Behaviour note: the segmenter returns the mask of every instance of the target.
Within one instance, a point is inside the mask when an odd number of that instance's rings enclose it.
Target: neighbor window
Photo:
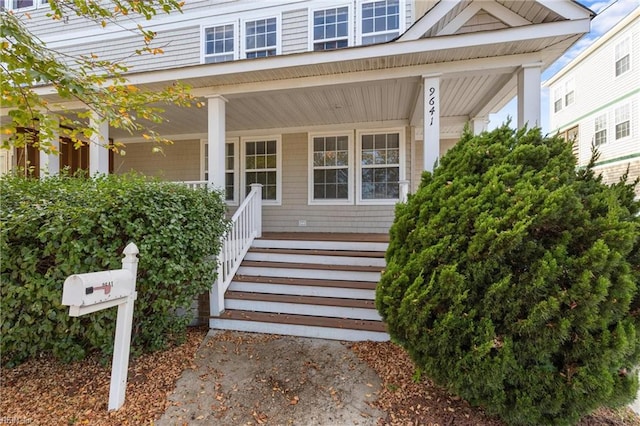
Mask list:
[[[263,200],[279,202],[279,181],[278,160],[279,142],[276,138],[270,139],[250,140],[244,140],[244,146],[245,150],[244,157],[245,181],[245,195],[251,191],[250,184],[255,183],[262,184],[262,194]]]
[[[364,201],[371,200],[399,200],[400,192],[399,188],[401,153],[400,132],[387,133],[365,134],[360,135],[360,200]]]
[[[630,57],[630,45],[631,43],[630,38],[626,38],[615,46],[615,75],[618,76],[622,75],[630,69],[631,62]]]
[[[570,79],[565,82],[565,93],[564,91],[565,106],[569,106],[571,104],[575,101],[575,84],[573,79]]]
[[[312,167],[310,179],[311,183],[310,188],[311,194],[310,201],[330,202],[335,201],[350,201],[351,174],[350,169],[350,137],[346,135],[318,135],[311,137],[310,146]]]
[[[273,56],[277,54],[277,22],[276,17],[245,22],[245,53],[247,58],[256,58],[260,57]]]
[[[349,26],[349,8],[346,6],[315,11],[313,13],[313,50],[317,51],[347,47],[348,46]]]
[[[594,144],[597,146],[606,143],[607,139],[607,131],[606,114],[596,117],[595,122],[595,129]]]
[[[204,63],[214,63],[234,60],[235,44],[235,30],[233,24],[225,24],[204,29]]]
[[[380,0],[382,1],[366,2],[361,5],[361,23],[362,45],[386,42],[400,35],[400,7],[399,0]]]
[[[554,91],[554,112],[558,112],[562,109],[563,105],[563,95],[562,88],[556,88]]]
[[[627,104],[615,109],[615,136],[616,140],[624,138],[630,136],[630,106]]]

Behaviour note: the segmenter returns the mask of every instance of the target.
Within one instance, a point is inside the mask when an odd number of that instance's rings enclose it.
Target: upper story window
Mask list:
[[[345,6],[321,10],[317,10],[313,12],[313,51],[333,49],[347,47],[349,44],[349,7]]]
[[[204,63],[215,63],[233,60],[235,52],[235,26],[232,24],[226,24],[212,27],[204,28]]]
[[[382,1],[364,2],[361,6],[361,23],[362,43],[363,45],[386,42],[400,35],[400,7],[399,0],[380,0]]]
[[[562,88],[556,88],[554,91],[554,112],[558,112],[562,109],[563,105],[563,101]]]
[[[575,84],[573,79],[570,79],[565,82],[565,91],[564,93],[565,107],[571,105],[575,100]]]
[[[575,83],[573,78],[567,80],[562,84],[561,84],[555,90],[554,88],[553,97],[554,103],[553,104],[554,112],[558,112],[564,108],[574,103],[575,99]]]
[[[594,123],[595,128],[594,143],[597,146],[601,145],[607,142],[607,118],[606,113],[595,118],[595,125]]]
[[[630,136],[631,132],[630,117],[630,108],[629,104],[621,106],[615,109],[615,138],[616,140],[624,138]]]
[[[0,4],[1,4],[3,8],[16,10],[23,9],[29,9],[41,7],[44,5],[48,5],[48,0],[2,0]]]
[[[631,63],[630,56],[630,46],[631,42],[628,37],[622,41],[615,46],[615,75],[619,76],[627,72],[630,68]]]
[[[254,58],[272,56],[277,55],[277,18],[269,18],[250,21],[245,22],[245,50],[246,58]]]

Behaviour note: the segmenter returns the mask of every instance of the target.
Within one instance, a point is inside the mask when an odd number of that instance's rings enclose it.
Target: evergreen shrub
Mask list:
[[[215,257],[220,249],[220,239],[227,227],[226,208],[220,193],[203,190],[193,190],[177,184],[147,180],[143,177],[131,175],[112,175],[93,179],[66,176],[50,177],[42,181],[5,175],[0,181],[0,253],[1,257],[0,318],[2,363],[12,365],[41,353],[51,353],[65,361],[81,359],[89,352],[100,351],[106,359],[112,352],[117,308],[112,308],[75,318],[69,317],[67,307],[61,305],[63,282],[71,274],[122,268],[122,252],[127,243],[134,242],[140,250],[132,340],[132,349],[136,352],[156,350],[182,338],[191,318],[175,314],[190,307],[194,298],[210,289],[217,270]]]
[[[387,265],[376,294],[376,306],[386,322],[393,340],[405,347],[419,369],[438,384],[511,424],[570,424],[602,405],[612,406],[632,401],[636,393],[640,335],[638,284],[640,270],[639,203],[633,201],[633,185],[623,182],[607,187],[590,167],[578,171],[570,144],[557,137],[542,137],[539,129],[515,131],[506,126],[475,136],[468,133],[445,155],[433,173],[424,172],[419,189],[405,203],[397,206],[386,258]]]

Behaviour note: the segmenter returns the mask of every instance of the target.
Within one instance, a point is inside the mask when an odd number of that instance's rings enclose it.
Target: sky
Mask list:
[[[637,7],[640,7],[640,0],[579,0],[580,3],[598,14],[591,22],[591,31],[580,39],[578,42],[553,64],[542,74],[542,82],[546,81],[558,72],[565,65],[578,55],[598,38],[605,33]],[[517,122],[517,101],[514,97],[499,113],[490,115],[490,122],[488,126],[490,130],[499,126],[511,116],[513,125]],[[542,88],[541,109],[541,125],[543,133],[547,133],[552,129],[549,129],[549,92],[548,88]]]

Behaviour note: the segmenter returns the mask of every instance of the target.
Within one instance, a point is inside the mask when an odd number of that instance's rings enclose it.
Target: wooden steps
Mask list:
[[[225,310],[220,317],[211,317],[210,328],[270,333],[343,340],[389,340],[386,329],[374,305],[375,289],[384,265],[384,253],[387,243],[387,236],[351,234],[272,234],[255,241],[241,265],[225,296]]]

